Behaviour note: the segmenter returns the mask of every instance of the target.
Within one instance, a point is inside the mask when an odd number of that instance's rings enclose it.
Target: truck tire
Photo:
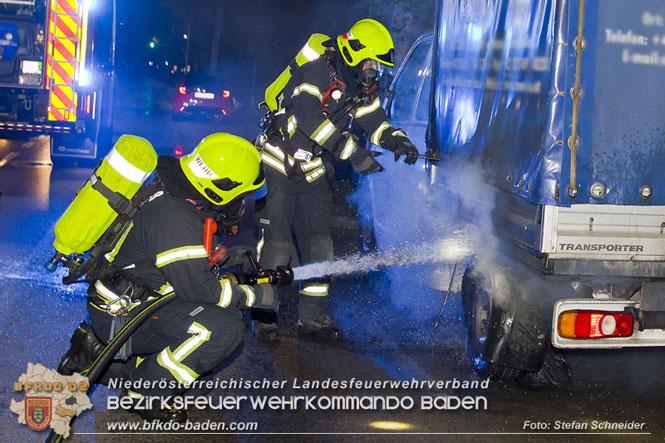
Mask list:
[[[492,341],[494,331],[492,325],[495,318],[502,315],[501,309],[495,301],[490,287],[483,283],[483,279],[475,273],[475,268],[469,267],[464,274],[462,282],[462,302],[467,328],[467,348],[474,372],[480,377],[498,380],[515,381],[521,373],[519,369],[507,367],[491,361],[489,355],[488,340]]]
[[[521,269],[516,263],[507,267],[495,267],[484,276],[472,265],[467,269],[462,280],[462,300],[467,326],[467,337],[468,351],[475,373],[480,376],[496,380],[515,381],[526,389],[569,389],[572,385],[571,373],[563,354],[551,346],[550,338],[553,298],[549,294],[548,287],[562,288],[560,283],[548,281],[530,270]]]

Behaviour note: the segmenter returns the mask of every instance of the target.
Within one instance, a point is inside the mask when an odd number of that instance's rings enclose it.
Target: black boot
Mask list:
[[[279,328],[277,322],[278,318],[277,314],[273,312],[269,312],[257,309],[252,309],[250,314],[251,316],[251,328],[254,335],[261,341],[272,342],[279,340]]]
[[[299,320],[298,325],[298,336],[301,338],[312,338],[332,341],[343,340],[343,331],[334,326],[331,318],[327,315],[326,315],[316,320],[311,320],[307,321]]]
[[[277,323],[268,323],[262,322],[258,320],[252,320],[252,332],[259,340],[269,342],[279,341],[279,329]]]
[[[127,397],[132,398],[133,404],[129,411],[137,414],[144,420],[150,422],[155,421],[184,423],[187,419],[187,414],[186,410],[172,407],[168,408],[161,408],[161,401],[156,401],[151,404],[145,404],[140,401],[141,394],[130,392],[126,390],[122,392],[121,397]],[[148,408],[148,406],[153,406],[152,408]]]
[[[67,353],[61,359],[57,369],[57,372],[63,375],[71,375],[76,372],[81,372],[88,369],[101,353],[105,346],[96,336],[91,326],[87,322],[82,322],[76,330],[70,340],[71,346]]]

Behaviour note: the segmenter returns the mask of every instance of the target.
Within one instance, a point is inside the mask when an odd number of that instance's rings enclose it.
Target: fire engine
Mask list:
[[[111,134],[113,78],[113,14],[103,9],[114,7],[101,1],[87,0],[0,0],[0,138],[17,138],[29,133],[50,135],[52,157],[97,158],[98,145],[110,145]]]

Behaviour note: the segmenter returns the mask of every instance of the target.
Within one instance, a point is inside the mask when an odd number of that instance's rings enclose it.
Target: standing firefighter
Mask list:
[[[213,217],[227,223],[237,222],[244,211],[244,200],[249,193],[263,187],[265,182],[260,155],[251,143],[233,135],[220,133],[205,137],[192,153],[179,160],[169,156],[159,156],[154,183],[154,192],[132,219],[131,224],[110,253],[105,256],[115,271],[91,283],[88,292],[88,306],[92,327],[86,323],[80,325],[71,340],[72,346],[60,363],[58,371],[65,375],[86,370],[105,347],[97,337],[106,343],[141,309],[141,303],[174,291],[177,299],[161,308],[140,326],[123,350],[130,358],[126,364],[114,363],[109,371],[114,376],[133,381],[166,381],[167,386],[146,384],[150,388],[127,392],[130,397],[181,395],[198,377],[208,373],[230,355],[241,343],[244,331],[240,310],[251,307],[275,310],[277,298],[271,285],[238,285],[227,279],[218,280],[210,268],[209,256],[204,246],[204,217]],[[135,411],[147,420],[185,420],[184,410],[158,408]]]
[[[379,153],[366,150],[350,130],[350,119],[369,137],[372,143],[394,152],[396,162],[402,154],[407,164],[415,164],[419,153],[404,132],[389,125],[376,92],[382,65],[392,67],[394,50],[392,38],[384,26],[374,20],[366,19],[358,22],[345,34],[333,39],[321,34],[314,34],[289,66],[266,91],[266,105],[270,110],[264,137],[260,137],[268,187],[265,206],[256,210],[263,236],[257,248],[262,266],[269,267],[287,264],[294,248],[292,236],[293,230],[302,264],[332,259],[333,253],[331,230],[332,204],[331,182],[335,178],[331,159],[349,160],[357,173],[366,174],[381,171],[381,166],[373,157]],[[298,329],[299,333],[327,338],[341,338],[341,331],[333,327],[328,312],[329,280],[319,280],[301,282]],[[259,338],[269,340],[277,337],[277,325],[264,316],[254,315],[253,328]]]

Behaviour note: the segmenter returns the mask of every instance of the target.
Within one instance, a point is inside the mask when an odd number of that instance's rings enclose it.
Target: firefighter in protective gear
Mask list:
[[[129,358],[126,364],[114,363],[111,367],[114,376],[133,381],[167,380],[165,384],[158,384],[126,393],[131,397],[146,395],[179,396],[189,388],[196,388],[195,380],[207,374],[231,354],[241,343],[244,330],[240,310],[252,307],[272,310],[276,309],[277,294],[271,285],[263,284],[253,286],[236,284],[226,279],[219,280],[211,271],[207,252],[203,245],[204,217],[214,216],[219,220],[238,220],[243,214],[245,196],[263,187],[265,182],[261,157],[253,144],[231,134],[217,133],[204,138],[191,153],[180,160],[169,156],[159,156],[154,181],[158,181],[157,190],[135,215],[130,226],[106,258],[116,271],[91,283],[88,292],[88,307],[92,327],[81,326],[72,337],[72,348],[63,358],[58,368],[60,373],[69,374],[87,369],[101,351],[100,340],[106,343],[140,310],[143,302],[174,291],[177,299],[161,308],[132,335],[128,348],[123,350]],[[147,420],[184,420],[184,412],[176,409],[157,409],[138,411]]]
[[[384,26],[375,20],[365,19],[358,22],[346,33],[323,43],[325,49],[321,55],[306,46],[302,52],[309,61],[301,65],[291,63],[291,76],[279,96],[278,107],[265,131],[262,156],[265,163],[268,192],[264,206],[256,209],[262,236],[257,247],[261,265],[267,268],[288,264],[295,248],[292,236],[293,230],[302,264],[332,259],[333,253],[331,231],[332,203],[331,183],[334,178],[333,161],[349,161],[357,173],[366,174],[381,171],[382,167],[374,158],[378,153],[364,148],[348,128],[350,120],[367,135],[373,144],[395,153],[395,162],[403,155],[407,164],[415,164],[419,153],[404,132],[391,126],[376,94],[379,75],[383,66],[393,67],[394,46],[392,38]],[[327,337],[341,337],[341,332],[333,327],[328,312],[329,280],[311,280],[300,283],[298,332]],[[272,319],[254,315],[253,327],[257,336],[268,340],[277,337],[277,326]]]

